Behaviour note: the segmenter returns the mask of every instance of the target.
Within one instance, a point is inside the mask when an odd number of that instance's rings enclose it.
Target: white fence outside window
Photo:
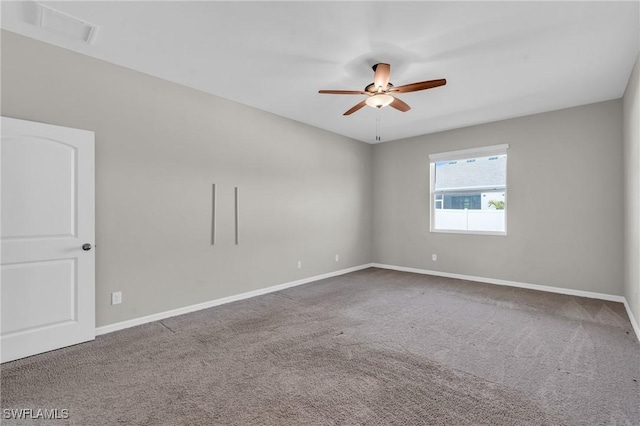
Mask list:
[[[505,210],[500,210],[446,209],[434,209],[435,217],[434,229],[443,230],[476,231],[505,232]]]

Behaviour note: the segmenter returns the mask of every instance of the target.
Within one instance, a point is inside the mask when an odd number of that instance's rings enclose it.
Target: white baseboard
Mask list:
[[[465,275],[438,271],[425,270],[420,269],[375,263],[371,266],[379,268],[407,272],[452,278],[492,284],[549,292],[591,298],[624,303],[625,299],[624,296],[613,295],[586,291],[547,286],[497,279]]]
[[[640,327],[638,323],[631,310],[627,300],[625,297],[624,304],[624,305],[631,323],[634,330],[638,339],[639,341],[640,339]]]
[[[296,286],[361,270],[372,267],[372,264],[364,264],[358,266],[344,269],[324,274],[306,278],[273,286],[239,294],[184,307],[171,310],[133,319],[96,328],[95,332],[97,336],[156,321],[201,310],[220,305],[258,296]]]
[[[534,290],[583,297],[623,303],[628,315],[633,328],[639,341],[640,341],[640,328],[632,313],[625,297],[623,296],[615,295],[571,289],[518,282],[491,278],[473,276],[437,271],[426,270],[414,268],[390,265],[384,264],[374,263],[370,266],[378,268],[429,275],[445,277],[479,282]]]

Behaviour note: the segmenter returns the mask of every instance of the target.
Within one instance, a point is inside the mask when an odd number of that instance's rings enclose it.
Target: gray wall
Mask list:
[[[4,31],[2,35],[2,115],[89,130],[96,132],[96,243],[97,271],[96,298],[97,326],[104,325],[329,272],[370,262],[372,146],[312,127]],[[211,183],[219,184],[220,221],[218,245],[210,246]],[[240,187],[241,219],[240,246],[233,243],[233,186]],[[123,291],[123,305],[110,306],[110,292]],[[303,261],[303,269],[297,269],[297,260]]]
[[[624,293],[636,321],[640,323],[640,119],[640,82],[640,54],[639,54],[631,75],[623,98],[624,124],[624,178],[625,182],[624,193],[625,204],[624,215],[625,232],[624,237],[625,258],[624,267]]]
[[[622,130],[622,101],[616,100],[406,139],[374,146],[374,243],[373,260],[379,263],[618,295],[623,295]],[[429,233],[429,154],[499,144],[510,143],[508,154],[507,236]],[[430,259],[433,253],[439,255],[436,263]]]

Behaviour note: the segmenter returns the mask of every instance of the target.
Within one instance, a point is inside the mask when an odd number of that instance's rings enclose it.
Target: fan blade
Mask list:
[[[359,110],[365,106],[366,105],[366,101],[364,99],[363,101],[359,103],[344,113],[345,116],[350,115],[355,112]]]
[[[355,94],[369,94],[366,92],[362,91],[358,91],[338,90],[319,90],[320,95],[321,94],[349,94],[347,95]]]
[[[374,83],[376,92],[381,87],[383,92],[384,90],[386,92],[390,77],[390,64],[379,63],[374,66],[375,75],[374,76]]]
[[[405,112],[411,109],[411,107],[403,101],[398,98],[394,98],[394,101],[393,101],[388,105],[400,111]]]
[[[433,80],[414,83],[409,84],[401,86],[393,87],[389,92],[396,93],[405,93],[412,92],[429,89],[445,85],[446,83],[446,79],[441,79],[437,80]]]

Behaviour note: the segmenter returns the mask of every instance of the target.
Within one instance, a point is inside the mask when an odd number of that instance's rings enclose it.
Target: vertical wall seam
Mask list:
[[[216,233],[216,183],[212,184],[212,205],[211,226],[211,245],[215,245]]]

